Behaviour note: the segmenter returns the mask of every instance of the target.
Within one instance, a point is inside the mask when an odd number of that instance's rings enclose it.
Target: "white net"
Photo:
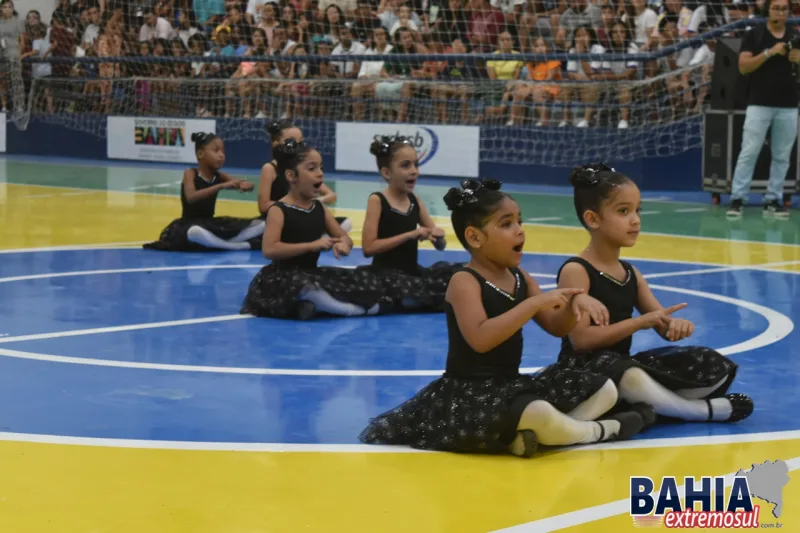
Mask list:
[[[307,138],[326,154],[334,153],[336,121],[481,125],[481,161],[569,166],[580,160],[598,159],[618,161],[680,153],[701,145],[701,116],[709,91],[715,37],[743,27],[734,21],[747,13],[746,8],[714,18],[715,8],[708,3],[690,8],[675,0],[649,7],[638,0],[620,10],[601,0],[597,4],[579,0],[548,7],[546,2],[502,2],[449,0],[446,6],[428,1],[382,0],[379,5],[360,0],[321,3],[300,14],[292,2],[258,3],[253,14],[240,2],[228,0],[225,14],[202,26],[180,14],[169,17],[143,11],[139,20],[109,6],[92,44],[84,41],[74,54],[33,54],[28,109],[31,118],[105,136],[105,116],[217,118],[217,132],[226,139],[266,139],[265,126],[271,119],[290,118],[308,127]],[[51,33],[62,32],[63,18],[55,17]]]

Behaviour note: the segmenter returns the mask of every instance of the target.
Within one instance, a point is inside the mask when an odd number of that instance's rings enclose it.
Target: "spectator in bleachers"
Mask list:
[[[641,51],[647,51],[658,45],[658,41],[654,34],[657,24],[657,14],[651,9],[647,7],[646,0],[625,0],[625,13],[622,17],[623,22],[626,22],[632,26],[633,30],[633,41]]]
[[[695,111],[697,114],[701,113],[703,104],[709,92],[711,77],[711,73],[714,62],[716,39],[709,39],[698,48],[694,53],[689,65],[695,67],[700,67],[699,70],[693,70],[685,72],[682,75],[688,85],[694,87],[696,99]],[[698,28],[698,32],[701,34],[708,32],[710,28],[707,23],[701,23]]]
[[[19,60],[23,46],[23,36],[25,32],[24,22],[14,8],[14,3],[10,0],[3,0],[0,4],[0,37],[5,43],[0,60],[0,98],[2,102],[2,113],[8,109],[8,98],[10,83],[22,83],[22,75]],[[20,94],[16,90],[14,94]]]
[[[431,96],[436,102],[436,110],[439,123],[447,123],[447,105],[449,100],[456,99],[460,102],[460,122],[466,124],[471,122],[469,116],[470,100],[474,92],[475,82],[479,82],[483,76],[479,68],[475,63],[469,63],[459,60],[448,60],[438,74],[438,79],[447,83],[434,86]],[[454,54],[466,54],[468,50],[462,39],[455,39],[448,52]]]
[[[180,9],[178,13],[178,23],[177,30],[178,36],[181,40],[186,48],[188,49],[190,46],[189,42],[190,38],[200,32],[198,28],[193,10],[189,9]]]
[[[485,89],[485,94],[487,106],[484,111],[487,118],[494,118],[505,114],[512,98],[516,80],[518,80],[523,67],[523,62],[519,60],[490,60],[486,62],[487,77],[492,81]],[[493,52],[497,54],[518,54],[519,52],[513,49],[513,39],[510,33],[504,31],[497,36],[497,49]]]
[[[629,84],[619,83],[636,79],[640,63],[624,57],[639,53],[638,47],[632,42],[628,25],[618,20],[612,25],[610,48],[605,52],[616,59],[603,61],[601,79],[614,82],[609,88],[609,92],[615,92],[617,101],[620,106],[620,117],[617,125],[618,129],[628,129],[630,120],[630,106],[633,95],[633,89]],[[610,93],[608,97],[614,97]]]
[[[281,25],[281,23],[278,19],[277,5],[270,1],[269,3],[263,4],[260,9],[261,11],[260,21],[257,26],[264,31],[267,37],[267,42],[269,47],[272,47],[273,32],[275,28]]]
[[[573,85],[568,85],[562,88],[561,95],[562,100],[565,104],[564,117],[558,126],[563,127],[572,123],[570,104],[574,97],[579,97],[584,105],[584,117],[575,125],[579,128],[584,128],[589,126],[595,111],[595,107],[598,97],[598,88],[597,84],[585,82],[602,79],[602,61],[595,60],[589,61],[578,61],[572,60],[567,62],[567,79],[580,83]],[[573,45],[568,53],[587,54],[596,54],[600,55],[605,53],[603,47],[597,43],[593,29],[589,26],[580,26],[575,30]]]
[[[353,99],[353,117],[355,121],[359,121],[363,120],[364,108],[363,98],[371,97],[375,97],[376,93],[377,80],[388,77],[387,73],[384,69],[384,61],[365,61],[361,65],[357,78],[359,80],[351,86],[351,95]],[[382,27],[377,27],[373,32],[373,47],[366,51],[365,55],[381,55],[388,54],[392,51],[393,47],[388,41],[388,33],[386,29]]]
[[[697,34],[700,23],[706,22],[712,28],[721,26],[731,21],[731,14],[727,6],[723,5],[719,0],[706,0],[695,9],[690,20],[688,30],[690,34]]]
[[[444,6],[437,10],[435,21],[430,22],[428,27],[431,34],[439,37],[441,43],[453,43],[457,38],[466,43],[469,30],[468,22],[469,18],[469,12],[465,9],[464,3],[471,0],[440,0]]]
[[[340,42],[339,30],[345,23],[345,19],[341,9],[338,5],[329,5],[325,12],[325,18],[323,26],[323,32],[331,41],[335,46]]]
[[[333,48],[332,56],[363,55],[368,51],[363,44],[355,40],[352,29],[344,25],[339,28],[340,43]],[[360,68],[360,62],[356,61],[332,61],[331,65],[334,67],[338,77],[349,79],[356,79]]]
[[[276,95],[281,96],[284,100],[284,104],[285,108],[281,118],[286,119],[291,117],[296,118],[303,116],[309,111],[302,103],[307,100],[309,89],[308,83],[304,81],[308,78],[309,68],[308,63],[292,62],[286,76],[286,80],[291,80],[280,84],[276,90]],[[307,55],[303,44],[298,44],[293,50],[294,57]]]
[[[402,5],[404,5],[406,0],[381,0],[377,13],[377,16],[383,26],[387,31],[391,31],[399,17],[398,16],[397,12]],[[412,11],[410,19],[418,27],[422,26],[422,22],[416,12]]]
[[[226,13],[225,6],[225,0],[192,0],[192,6],[196,16],[197,24],[206,30],[210,30],[216,27]]]
[[[348,17],[351,17],[357,8],[357,0],[319,0],[318,9],[320,13],[327,13],[329,7],[333,6],[337,7],[340,13],[344,14],[346,13]],[[340,23],[344,23],[344,18],[342,18]]]
[[[595,29],[597,40],[600,45],[607,49],[611,46],[611,29],[615,22],[614,7],[610,4],[607,3],[601,6],[601,17],[600,24]]]
[[[373,33],[377,28],[381,27],[381,21],[377,17],[373,15],[371,5],[368,0],[359,0],[356,12],[351,27],[354,33],[354,38],[369,48],[373,47],[372,44]]]
[[[161,17],[157,17],[153,10],[147,10],[144,14],[144,23],[141,27],[139,34],[139,41],[154,41],[158,39],[170,40],[177,37],[177,33],[166,19]]]
[[[691,47],[682,49],[667,56],[662,57],[659,61],[660,73],[668,74],[664,81],[670,101],[673,121],[679,112],[686,108],[691,108],[694,100],[694,96],[688,80],[678,73],[669,75],[671,73],[688,66],[694,52]],[[679,43],[678,17],[676,14],[670,13],[661,19],[659,28],[660,38],[660,50]]]
[[[275,4],[275,0],[248,0],[245,10],[245,13],[249,15],[252,19],[255,25],[259,25],[262,19],[263,13],[263,6],[264,6],[270,3]]]
[[[669,14],[674,14],[677,18],[677,22],[678,36],[683,39],[689,36],[689,31],[690,23],[692,18],[693,12],[690,8],[683,4],[683,0],[665,0],[664,9],[658,16],[655,32],[655,37],[660,37],[660,25],[663,18]]]
[[[413,32],[419,32],[420,28],[411,18],[412,12],[410,5],[400,5],[396,10],[397,17],[395,21],[389,29],[389,35],[392,39],[399,28],[406,28]]]
[[[525,102],[532,99],[539,118],[535,126],[543,126],[549,123],[549,109],[547,103],[555,101],[559,96],[561,90],[558,84],[526,83],[519,83],[515,89],[510,119],[507,125],[519,124],[524,122]],[[546,60],[535,63],[529,62],[526,69],[528,78],[532,82],[539,82],[561,80],[562,75],[561,62],[557,60]],[[545,54],[550,50],[545,38],[539,37],[534,41],[533,52],[539,54]]]
[[[571,6],[562,13],[559,20],[559,28],[556,34],[555,40],[556,44],[565,48],[567,43],[573,43],[575,31],[578,27],[593,27],[600,24],[601,16],[601,8],[593,3],[591,0],[571,0]]]
[[[301,43],[306,44],[306,30],[308,27],[308,23],[305,17],[298,17],[297,9],[291,4],[286,4],[281,9],[281,23],[285,28],[289,37],[289,39],[299,44]]]
[[[323,60],[312,63],[309,68],[309,77],[314,80],[311,86],[311,94],[315,102],[313,112],[313,116],[318,117],[327,116],[328,104],[333,93],[328,80],[335,78],[335,71],[329,60]],[[315,52],[317,56],[330,57],[333,48],[332,41],[328,36],[315,36],[314,41],[316,48]]]
[[[258,98],[261,92],[261,83],[257,80],[269,77],[268,63],[251,61],[241,62],[231,77],[238,82],[225,84],[226,106],[226,116],[234,116],[235,95],[238,94],[242,107],[242,116],[249,119],[252,115],[252,100],[263,100]],[[265,32],[259,28],[255,28],[251,34],[251,42],[242,55],[247,56],[263,57],[267,55],[267,40]]]
[[[489,52],[503,30],[505,26],[505,18],[502,12],[492,6],[488,0],[471,0],[471,15],[469,24],[467,37],[472,49],[477,52]],[[508,34],[511,39],[510,32],[503,32]]]
[[[391,99],[393,104],[384,108],[397,109],[399,122],[406,122],[408,118],[408,111],[409,101],[415,88],[415,84],[409,80],[425,77],[422,62],[413,56],[417,55],[420,45],[414,42],[411,31],[406,28],[399,28],[395,36],[395,45],[390,54],[403,54],[409,56],[409,60],[402,62],[395,61],[387,62],[384,66],[385,77],[392,78],[391,82],[380,83],[376,88],[376,99]]]

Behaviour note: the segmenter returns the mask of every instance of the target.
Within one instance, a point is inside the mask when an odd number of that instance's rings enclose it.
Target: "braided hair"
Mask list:
[[[283,174],[285,171],[290,170],[297,174],[297,166],[301,163],[309,156],[307,155],[316,149],[303,142],[299,142],[293,139],[288,139],[283,143],[274,147],[273,152],[275,158],[277,162],[277,171],[279,175]]]

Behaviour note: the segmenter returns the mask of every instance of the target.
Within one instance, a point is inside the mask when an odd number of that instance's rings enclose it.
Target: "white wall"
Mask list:
[[[14,3],[16,10],[23,19],[23,20],[29,10],[36,10],[40,12],[43,22],[49,26],[50,22],[51,16],[57,4],[57,0],[16,0]]]

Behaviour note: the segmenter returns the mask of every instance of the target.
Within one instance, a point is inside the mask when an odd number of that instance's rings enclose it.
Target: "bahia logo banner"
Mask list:
[[[630,514],[637,527],[660,527],[686,529],[738,529],[781,528],[782,524],[772,520],[780,518],[783,511],[783,489],[789,480],[787,463],[780,460],[751,465],[749,470],[739,470],[736,474],[716,477],[705,476],[700,478],[686,477],[680,480],[670,476],[662,477],[658,486],[650,477],[634,476],[630,477]]]
[[[480,128],[475,126],[405,125],[382,123],[361,123],[339,122],[336,126],[336,160],[335,169],[341,171],[378,172],[375,158],[370,152],[370,145],[376,139],[386,136],[394,138],[400,136],[408,138],[416,149],[422,174],[456,177],[479,177]]]

